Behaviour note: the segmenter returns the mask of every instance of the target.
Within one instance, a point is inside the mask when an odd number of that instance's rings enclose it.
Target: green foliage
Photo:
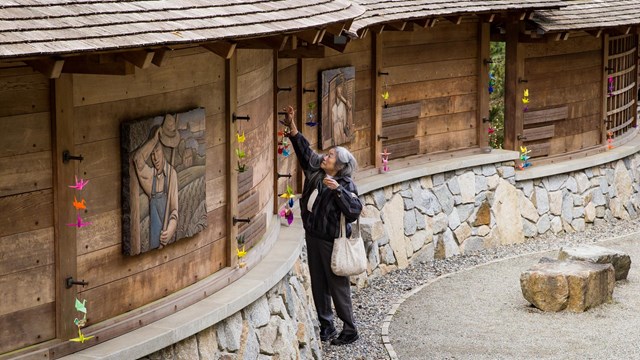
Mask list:
[[[490,135],[490,145],[495,148],[502,148],[504,141],[504,103],[505,55],[505,42],[491,42],[490,47],[490,51],[492,62],[490,65],[490,72],[494,77],[494,90],[490,97],[490,113],[491,127],[496,131]]]

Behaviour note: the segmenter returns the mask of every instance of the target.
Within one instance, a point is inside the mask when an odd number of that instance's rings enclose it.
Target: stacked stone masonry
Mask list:
[[[143,360],[165,360],[182,359],[205,360],[278,359],[318,359],[322,357],[320,348],[321,344],[318,334],[316,315],[312,303],[308,271],[303,262],[299,261],[289,274],[267,293],[250,305],[221,322],[179,342],[147,356]]]
[[[368,251],[369,267],[367,272],[352,280],[359,286],[366,286],[368,277],[383,275],[395,269],[408,267],[409,261],[426,261],[470,253],[494,246],[519,243],[540,234],[583,231],[588,225],[608,222],[614,219],[635,219],[640,208],[640,156],[634,155],[622,160],[570,173],[530,180],[516,181],[516,172],[513,162],[463,169],[429,176],[396,184],[360,196],[365,205],[361,219],[362,235]]]

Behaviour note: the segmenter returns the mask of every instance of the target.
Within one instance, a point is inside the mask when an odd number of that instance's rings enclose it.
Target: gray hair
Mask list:
[[[341,146],[335,146],[336,159],[335,166],[337,173],[336,175],[342,177],[351,177],[353,173],[357,170],[357,162],[354,156],[345,148]]]

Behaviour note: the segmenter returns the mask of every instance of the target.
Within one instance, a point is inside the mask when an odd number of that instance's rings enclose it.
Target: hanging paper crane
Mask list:
[[[73,206],[74,206],[76,210],[86,209],[86,206],[85,199],[82,199],[79,203],[77,200],[76,196],[74,196]]]
[[[390,169],[388,165],[388,158],[391,153],[388,152],[386,147],[382,153],[380,153],[381,157],[381,161],[382,165],[381,168],[381,172],[384,173],[388,172]]]
[[[607,133],[607,140],[608,146],[607,144],[607,149],[610,150],[614,148],[613,141],[613,136],[614,138],[613,132],[609,131]]]
[[[609,97],[612,96],[615,89],[614,84],[614,80],[613,76],[609,76],[608,79],[608,95]]]
[[[74,185],[70,185],[69,188],[72,188],[78,190],[83,190],[84,187],[88,184],[89,180],[86,180],[86,181],[82,179],[78,180],[77,176],[75,176],[75,183]]]
[[[315,120],[316,114],[315,116],[315,111],[316,103],[314,102],[309,102],[307,106],[308,110],[307,117],[307,121],[305,124],[310,127],[313,127],[317,125],[317,123]]]
[[[531,158],[528,154],[532,151],[527,149],[527,147],[522,147],[521,145],[520,149],[521,153],[520,156],[521,164],[517,166],[519,170],[523,170],[528,167],[532,166],[532,165],[528,160]]]
[[[528,111],[529,97],[529,89],[525,89],[524,92],[522,100],[522,103],[525,105],[523,110],[524,112]]]

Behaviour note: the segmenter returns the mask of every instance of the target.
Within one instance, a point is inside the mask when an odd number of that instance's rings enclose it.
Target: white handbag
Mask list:
[[[360,235],[360,231],[359,218],[357,222],[358,230],[357,237],[354,230],[350,239],[346,237],[345,219],[343,214],[341,214],[340,221],[340,236],[334,242],[331,260],[331,268],[333,273],[339,276],[348,276],[360,274],[366,270],[367,266],[367,258],[364,243]]]

